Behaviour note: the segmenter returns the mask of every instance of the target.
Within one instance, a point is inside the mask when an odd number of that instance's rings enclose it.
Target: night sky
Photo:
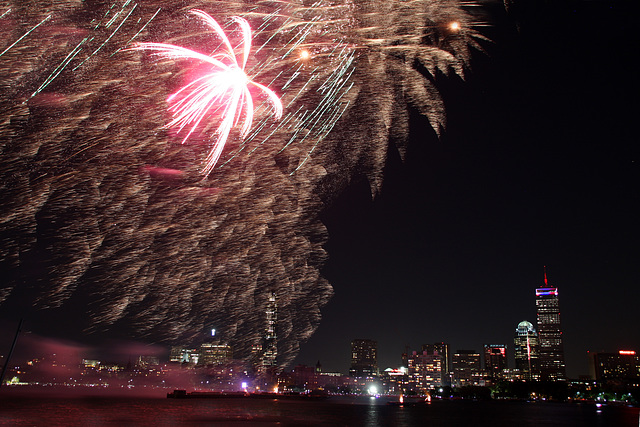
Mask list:
[[[265,144],[257,153],[212,175],[210,188],[149,177],[146,166],[197,169],[197,162],[156,134],[164,119],[165,86],[149,81],[143,110],[125,96],[114,104],[104,102],[112,89],[128,96],[146,74],[133,72],[131,67],[151,67],[144,59],[108,62],[110,51],[83,65],[77,75],[65,74],[49,87],[54,96],[27,113],[38,126],[30,126],[16,113],[0,130],[25,133],[12,147],[21,163],[0,170],[8,180],[25,175],[24,187],[37,193],[41,175],[63,195],[49,198],[43,208],[34,201],[23,223],[7,221],[6,237],[29,249],[16,258],[46,253],[48,231],[57,251],[48,259],[54,272],[60,258],[73,273],[73,260],[87,261],[58,297],[69,299],[56,310],[29,311],[20,343],[36,345],[40,336],[64,340],[67,348],[115,347],[109,339],[131,338],[133,328],[143,325],[148,336],[172,332],[176,337],[193,336],[228,321],[237,341],[262,333],[259,297],[276,284],[290,301],[280,320],[289,326],[288,356],[323,315],[317,330],[302,346],[292,365],[322,363],[324,371],[348,372],[351,339],[377,339],[380,369],[399,366],[401,353],[428,343],[447,341],[452,349],[482,349],[483,344],[506,344],[512,349],[515,328],[522,319],[535,323],[535,288],[542,285],[545,265],[550,283],[559,289],[568,376],[587,374],[587,351],[616,351],[623,348],[640,351],[638,186],[637,69],[633,66],[640,40],[635,25],[635,1],[535,0],[485,1],[474,10],[487,25],[476,28],[493,42],[481,41],[484,52],[475,52],[465,79],[439,74],[435,81],[447,109],[447,125],[438,138],[425,117],[414,112],[410,119],[410,139],[403,159],[391,140],[381,191],[372,198],[372,179],[385,158],[375,137],[404,133],[384,130],[394,106],[376,116],[378,104],[398,95],[374,92],[391,87],[389,75],[357,69],[363,92],[373,93],[344,117],[361,119],[361,123],[341,123],[298,175],[288,173],[311,148],[304,146],[279,153],[281,146]],[[19,319],[36,294],[28,287],[16,291],[0,308],[0,352],[5,353]],[[77,93],[78,140],[97,143],[71,149],[62,144],[77,141],[49,109]],[[143,267],[130,279],[126,269],[146,260],[160,273],[178,268],[184,274],[147,283]],[[21,271],[13,274],[14,259],[7,257],[2,286],[46,273],[20,265]],[[85,2],[57,15],[62,23],[89,22],[83,13],[70,13],[102,2]],[[112,329],[86,336],[82,320],[89,311]],[[140,339],[127,347],[168,355],[168,343],[153,337],[146,348]],[[321,218],[328,229],[327,260],[318,278],[315,268],[322,263],[324,231],[314,214],[325,205]],[[100,213],[100,236],[88,231],[83,208]],[[251,257],[240,255],[265,229],[273,233]],[[29,157],[33,146],[41,139],[52,155],[39,163]],[[85,252],[76,240],[84,235],[111,238]],[[47,219],[69,219],[67,241],[54,236],[58,226]],[[131,27],[115,36],[123,47],[140,28],[132,17]],[[105,81],[82,80],[93,70],[106,72]],[[183,13],[165,11],[157,20],[186,19]],[[135,12],[148,18],[156,11],[152,1]],[[131,302],[120,318],[114,308],[121,300]],[[3,184],[14,198],[23,187]],[[217,270],[200,268],[212,259],[222,267]],[[82,179],[64,181],[53,178],[77,173]],[[30,42],[33,52],[40,52],[36,31]],[[321,182],[324,167],[337,182]],[[166,36],[160,22],[150,36]],[[127,256],[109,255],[109,243]],[[52,34],[66,34],[66,27],[52,27]],[[352,173],[354,177],[343,192],[340,186]],[[68,279],[62,267],[54,279]],[[335,294],[325,306],[330,284]],[[176,250],[176,236],[187,237]],[[218,191],[232,196],[216,201]],[[14,199],[2,203],[12,212]],[[103,85],[89,91],[87,82]],[[86,305],[90,295],[100,304]],[[135,317],[149,308],[150,316]],[[399,58],[387,53],[389,63]],[[213,210],[222,218],[215,224]],[[141,110],[145,115],[132,124]]]
[[[639,195],[637,119],[637,69],[632,66],[639,41],[633,26],[633,2],[587,1],[559,2],[515,1],[507,15],[501,5],[486,5],[491,26],[482,30],[494,43],[486,46],[486,53],[476,55],[466,81],[438,79],[448,111],[448,126],[439,141],[419,116],[412,121],[412,139],[404,163],[396,152],[391,154],[381,194],[372,201],[366,181],[356,181],[323,216],[331,234],[327,249],[331,257],[324,271],[336,293],[324,310],[322,324],[295,361],[314,365],[319,359],[325,371],[347,372],[351,338],[377,339],[380,368],[399,366],[403,349],[420,350],[421,344],[446,341],[452,349],[482,349],[483,344],[512,344],[516,325],[524,319],[535,324],[535,288],[543,285],[543,268],[546,264],[549,280],[559,291],[568,376],[587,374],[587,351],[615,351],[624,348],[640,351],[639,313],[640,283],[638,232]]]

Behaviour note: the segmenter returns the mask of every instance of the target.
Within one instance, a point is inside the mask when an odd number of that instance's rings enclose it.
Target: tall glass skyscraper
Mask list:
[[[526,378],[534,379],[537,378],[537,373],[539,350],[539,342],[538,335],[532,324],[526,320],[519,323],[517,327],[514,339],[515,363],[517,369],[524,373]]]
[[[259,369],[258,368],[260,374],[265,374],[270,369],[276,368],[277,364],[277,335],[276,331],[277,323],[277,297],[275,292],[271,292],[268,299],[266,310],[266,333],[263,339],[263,345],[261,346],[262,354],[262,358]]]
[[[566,376],[562,332],[560,321],[560,316],[558,292],[557,288],[549,286],[545,268],[544,281],[544,286],[536,289],[536,299],[538,334],[540,347],[538,368],[541,380],[546,381],[566,380]]]

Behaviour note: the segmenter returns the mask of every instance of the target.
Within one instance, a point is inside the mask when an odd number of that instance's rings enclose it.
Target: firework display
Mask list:
[[[355,175],[366,176],[374,194],[380,189],[389,140],[403,153],[411,110],[427,116],[437,134],[445,123],[444,106],[434,82],[437,73],[463,75],[480,37],[464,3],[452,0],[332,1],[188,2],[72,0],[43,1],[35,3],[0,0],[0,162],[1,190],[0,300],[3,305],[56,311],[81,305],[76,324],[88,333],[124,327],[134,337],[171,342],[195,340],[213,326],[243,356],[264,336],[264,311],[271,292],[278,294],[278,364],[287,364],[320,323],[321,309],[332,295],[332,288],[319,272],[328,255],[323,248],[329,235],[318,214]]]
[[[157,51],[159,56],[171,59],[186,59],[199,60],[211,66],[213,70],[187,84],[168,98],[174,117],[167,127],[177,126],[180,130],[189,125],[194,124],[182,143],[185,143],[207,114],[215,106],[214,113],[221,111],[220,125],[216,131],[217,139],[208,157],[203,171],[205,175],[209,174],[219,158],[232,127],[237,124],[240,116],[244,115],[244,122],[240,136],[245,137],[251,128],[253,117],[253,100],[248,86],[253,85],[266,94],[275,111],[276,120],[282,116],[282,103],[275,93],[268,88],[251,80],[246,76],[245,69],[251,44],[251,30],[249,24],[245,19],[238,17],[232,18],[242,28],[242,65],[239,64],[235,53],[228,38],[218,23],[206,12],[195,10],[191,12],[204,20],[223,42],[224,52],[209,56],[175,45],[160,43],[136,43],[132,49]]]

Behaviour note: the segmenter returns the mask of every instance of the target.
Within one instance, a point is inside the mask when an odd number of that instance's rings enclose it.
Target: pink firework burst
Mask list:
[[[254,103],[249,87],[256,87],[265,95],[273,108],[275,118],[280,119],[284,108],[278,96],[269,88],[252,80],[245,72],[247,62],[251,47],[251,29],[249,23],[243,18],[237,16],[232,18],[242,31],[241,55],[236,55],[229,39],[219,24],[206,12],[199,10],[189,11],[203,20],[223,42],[220,51],[210,56],[176,45],[161,43],[137,43],[133,45],[132,50],[154,50],[158,56],[171,59],[187,59],[200,61],[209,65],[211,69],[207,74],[190,82],[168,97],[169,110],[174,117],[165,127],[176,127],[180,133],[185,127],[190,127],[182,143],[186,141],[207,114],[211,112],[220,112],[220,123],[215,133],[217,137],[207,157],[202,173],[207,177],[218,161],[231,130],[243,118],[240,134],[243,139],[251,129],[254,112]]]

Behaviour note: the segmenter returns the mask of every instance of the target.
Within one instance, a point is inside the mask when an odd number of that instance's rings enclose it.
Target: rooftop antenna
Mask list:
[[[545,287],[548,287],[548,282],[546,270],[546,266],[543,266],[544,270],[544,279]]]

